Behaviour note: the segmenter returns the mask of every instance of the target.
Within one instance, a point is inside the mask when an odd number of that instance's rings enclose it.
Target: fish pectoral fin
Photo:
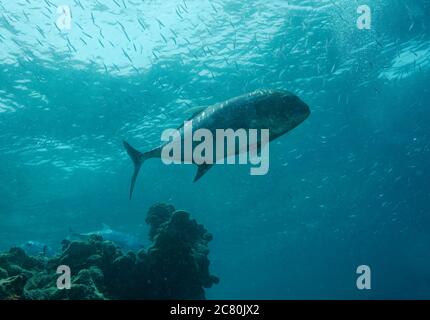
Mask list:
[[[205,164],[198,165],[198,167],[196,175],[193,181],[193,182],[197,182],[213,165],[214,164],[210,164],[204,163]]]

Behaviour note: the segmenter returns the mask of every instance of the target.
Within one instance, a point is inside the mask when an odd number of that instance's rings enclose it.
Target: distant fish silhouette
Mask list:
[[[135,251],[143,248],[143,244],[136,236],[122,232],[114,230],[106,224],[103,224],[103,228],[99,230],[94,231],[85,233],[79,233],[71,230],[70,232],[72,237],[75,237],[81,239],[87,239],[92,235],[96,235],[101,236],[104,240],[108,240],[113,242],[120,247],[124,249]]]

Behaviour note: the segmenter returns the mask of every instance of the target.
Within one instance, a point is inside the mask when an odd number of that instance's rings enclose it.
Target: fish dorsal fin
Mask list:
[[[198,165],[198,167],[197,172],[193,182],[197,182],[213,165],[213,164],[202,163],[204,164]]]
[[[102,223],[102,229],[105,230],[111,230],[111,227],[108,225],[104,223]]]

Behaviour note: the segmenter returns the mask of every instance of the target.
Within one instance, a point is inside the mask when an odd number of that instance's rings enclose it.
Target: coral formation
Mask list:
[[[172,205],[156,204],[149,209],[146,221],[150,227],[149,235],[152,245],[146,250],[142,249],[137,252],[124,252],[112,242],[104,240],[101,236],[94,235],[83,241],[72,241],[64,240],[61,254],[52,258],[30,257],[20,248],[11,248],[8,253],[0,253],[0,299],[140,299],[205,299],[205,289],[219,282],[218,278],[209,273],[208,244],[213,237],[204,227],[191,218],[187,212],[175,209]],[[56,272],[59,265],[67,265],[71,271],[71,289],[57,289],[57,280],[59,276]]]

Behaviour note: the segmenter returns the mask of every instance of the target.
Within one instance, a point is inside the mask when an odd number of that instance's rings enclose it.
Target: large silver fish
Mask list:
[[[268,129],[270,133],[269,142],[279,137],[293,129],[303,122],[310,114],[310,110],[307,104],[291,92],[280,90],[258,90],[253,92],[210,106],[197,110],[189,120],[192,124],[192,129],[188,126],[179,127],[180,133],[177,139],[182,140],[189,134],[188,130],[206,129],[215,134],[216,129],[231,129],[235,130],[244,129],[246,130],[255,129],[259,130]],[[160,158],[162,154],[162,150],[166,143],[148,152],[143,153],[137,150],[124,140],[123,142],[126,150],[134,164],[134,170],[131,181],[130,192],[130,200],[131,198],[139,171],[143,162],[151,158]],[[198,168],[194,181],[198,180],[211,168],[213,164],[204,163],[202,164],[197,164]],[[194,163],[192,159],[184,159],[184,163],[188,160]],[[193,143],[193,149],[197,144]],[[225,153],[224,157],[230,156]]]

